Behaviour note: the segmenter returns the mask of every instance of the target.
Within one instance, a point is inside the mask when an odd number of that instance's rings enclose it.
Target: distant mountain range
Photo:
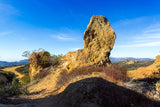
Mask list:
[[[113,57],[110,57],[111,62],[114,63],[120,62],[126,60],[131,60],[144,61],[154,61],[156,59],[148,58],[140,58],[126,57],[117,58]]]
[[[4,61],[0,61],[0,66],[9,66],[20,65],[29,64],[29,60],[19,60],[21,61],[10,62]]]
[[[120,58],[110,57],[111,62],[114,63],[120,62],[126,60],[131,60],[144,61],[153,61],[156,59],[146,58],[136,58],[128,57],[124,57]],[[0,66],[9,66],[20,65],[29,64],[29,60],[25,60],[27,59],[18,61],[13,62],[1,61],[0,62]]]

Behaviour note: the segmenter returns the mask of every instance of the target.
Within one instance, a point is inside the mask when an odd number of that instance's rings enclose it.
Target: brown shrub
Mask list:
[[[79,68],[77,68],[68,73],[67,70],[63,70],[63,72],[61,72],[61,75],[58,83],[59,85],[62,84],[64,85],[65,84],[72,80],[74,78],[78,76],[88,75],[93,73],[94,72],[103,72],[107,75],[105,76],[109,78],[107,79],[111,79],[111,81],[116,81],[120,80],[121,81],[126,81],[130,79],[127,76],[127,70],[125,68],[118,65],[112,65],[108,67],[99,66],[95,66],[91,65],[93,66],[87,66]]]
[[[103,71],[105,72],[107,76],[111,77],[112,80],[117,80],[128,81],[129,79],[127,76],[127,69],[126,68],[116,64],[112,64],[112,65],[108,67],[104,67]]]

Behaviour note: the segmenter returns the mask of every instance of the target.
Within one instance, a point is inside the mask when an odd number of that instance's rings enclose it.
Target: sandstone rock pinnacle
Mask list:
[[[110,52],[114,45],[114,40],[115,42],[116,35],[112,28],[111,29],[110,23],[104,16],[96,15],[94,15],[91,19],[89,25],[88,25],[86,30],[84,33],[84,38],[83,36],[84,44],[84,49],[80,49],[77,51],[67,53],[62,59],[64,61],[64,65],[65,65],[67,69],[78,67],[80,67],[88,65],[106,65],[110,63],[110,58],[109,60]]]

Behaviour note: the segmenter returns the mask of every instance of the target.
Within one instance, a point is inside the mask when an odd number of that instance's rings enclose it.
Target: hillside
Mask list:
[[[116,63],[121,62],[127,60],[140,61],[154,61],[156,59],[148,58],[139,58],[127,57],[123,57],[119,58],[115,57],[110,57],[110,59],[112,63]]]
[[[3,67],[7,66],[11,66],[20,65],[29,64],[29,61],[27,60],[19,60],[21,61],[10,62],[4,61],[0,61],[0,66],[5,66]]]
[[[159,61],[160,57],[159,59],[160,56],[157,56],[155,62],[152,64],[146,67],[141,67],[135,70],[128,71],[128,76],[129,76],[134,79],[141,79],[153,76],[155,76],[153,75],[157,73],[157,75],[160,71],[159,72],[160,66],[159,68],[160,63],[160,59]]]
[[[23,76],[24,75],[16,71],[17,68],[24,66],[25,65],[18,65],[20,66],[7,67],[6,67],[3,69],[1,70],[5,71],[9,71],[14,73],[17,77],[18,78],[22,78]]]

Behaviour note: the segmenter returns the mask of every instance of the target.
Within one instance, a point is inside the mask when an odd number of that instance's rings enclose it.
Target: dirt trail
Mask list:
[[[17,78],[21,78],[25,75],[21,74],[14,69],[18,68],[23,66],[25,65],[18,65],[20,66],[7,67],[1,70],[6,71],[10,71],[14,73],[15,73],[16,76],[17,74]]]

